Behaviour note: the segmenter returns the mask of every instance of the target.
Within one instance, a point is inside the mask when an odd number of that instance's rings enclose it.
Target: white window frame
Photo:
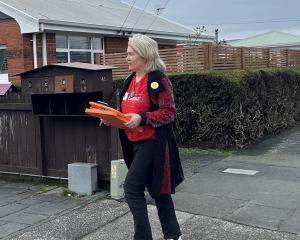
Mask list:
[[[103,36],[87,35],[77,35],[63,34],[55,33],[58,35],[62,35],[67,37],[67,48],[56,48],[56,52],[66,52],[68,57],[68,63],[70,63],[70,52],[89,52],[91,55],[91,63],[94,64],[94,54],[97,53],[104,53],[104,38]],[[90,44],[91,48],[89,49],[71,49],[70,47],[70,43],[69,39],[71,36],[75,36],[73,37],[80,36],[89,37],[90,39]],[[97,50],[93,49],[93,43],[92,39],[94,38],[100,38],[101,40],[102,45],[101,48],[103,49]]]
[[[0,83],[9,83],[8,78],[8,73],[0,73]],[[0,49],[2,50],[7,48],[6,47],[5,45],[0,45]]]

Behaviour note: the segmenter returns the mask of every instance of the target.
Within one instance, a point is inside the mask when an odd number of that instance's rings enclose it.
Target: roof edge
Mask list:
[[[43,31],[52,31],[71,32],[92,33],[108,35],[130,36],[133,33],[143,33],[146,31],[143,29],[135,29],[133,32],[131,28],[124,28],[120,33],[120,28],[113,26],[97,25],[81,23],[77,23],[61,21],[57,21],[45,19],[40,19],[40,29],[43,33]],[[183,33],[167,32],[148,30],[147,35],[154,38],[169,39],[180,41],[187,40],[188,37],[193,34]],[[211,41],[215,40],[213,36],[204,35],[199,38],[202,40]]]
[[[283,43],[271,44],[267,45],[269,44],[253,45],[232,45],[229,43],[231,46],[236,47],[248,47],[253,48],[251,47],[256,48],[280,48],[293,47],[297,47],[299,46],[300,48],[300,42],[297,42],[293,43]]]
[[[86,70],[91,71],[97,71],[111,69],[117,68],[112,66],[106,65],[92,64],[76,62],[72,62],[74,63],[58,63],[50,64],[33,69],[26,71],[20,73],[13,76],[19,76],[26,75],[26,74],[34,72],[39,71],[42,69],[48,68],[51,67],[64,67],[78,69]]]
[[[39,24],[38,19],[37,19],[30,15],[5,3],[1,1],[0,2],[1,11],[7,15],[15,19],[19,25],[20,27],[21,33],[26,33],[39,32]]]

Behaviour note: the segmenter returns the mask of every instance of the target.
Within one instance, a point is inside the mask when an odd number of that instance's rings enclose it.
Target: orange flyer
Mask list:
[[[143,127],[140,126],[135,128],[128,128],[123,124],[130,120],[130,118],[119,111],[106,105],[99,103],[93,102],[89,102],[90,106],[90,108],[85,108],[85,113],[94,117],[100,118],[105,120],[106,121],[111,125],[118,128],[125,129],[138,132],[143,132]]]

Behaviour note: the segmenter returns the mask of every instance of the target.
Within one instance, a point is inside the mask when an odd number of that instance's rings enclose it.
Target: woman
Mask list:
[[[124,187],[125,197],[133,216],[135,233],[134,240],[152,240],[152,235],[147,212],[147,206],[144,193],[146,186],[151,196],[155,199],[163,232],[165,239],[181,239],[181,231],[176,217],[171,194],[175,192],[175,187],[183,181],[183,174],[178,152],[177,146],[172,128],[172,124],[175,116],[175,109],[173,93],[171,84],[169,80],[164,74],[166,68],[159,56],[157,43],[153,39],[141,34],[137,34],[129,38],[126,59],[129,65],[129,69],[132,73],[126,80],[120,93],[121,111],[132,118],[125,125],[129,128],[134,128],[138,126],[143,126],[143,132],[136,132],[128,130],[120,130],[120,137],[125,161],[129,170],[125,180]]]

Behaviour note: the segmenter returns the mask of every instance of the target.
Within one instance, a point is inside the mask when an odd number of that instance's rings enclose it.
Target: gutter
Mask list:
[[[60,21],[56,21],[45,19],[40,19],[39,24],[40,22],[40,31],[49,31],[47,32],[53,31],[70,32],[93,33],[107,35],[129,36],[133,33],[141,33],[145,32],[145,29],[136,29],[132,32],[132,28],[123,28],[120,32],[120,27],[112,26],[99,25],[80,23],[68,22]],[[162,31],[147,31],[147,35],[154,38],[171,39],[180,41],[185,40],[190,36],[196,36],[195,32],[185,33],[168,32]],[[209,36],[205,35],[197,38],[199,39],[210,41],[214,41],[214,36]]]

